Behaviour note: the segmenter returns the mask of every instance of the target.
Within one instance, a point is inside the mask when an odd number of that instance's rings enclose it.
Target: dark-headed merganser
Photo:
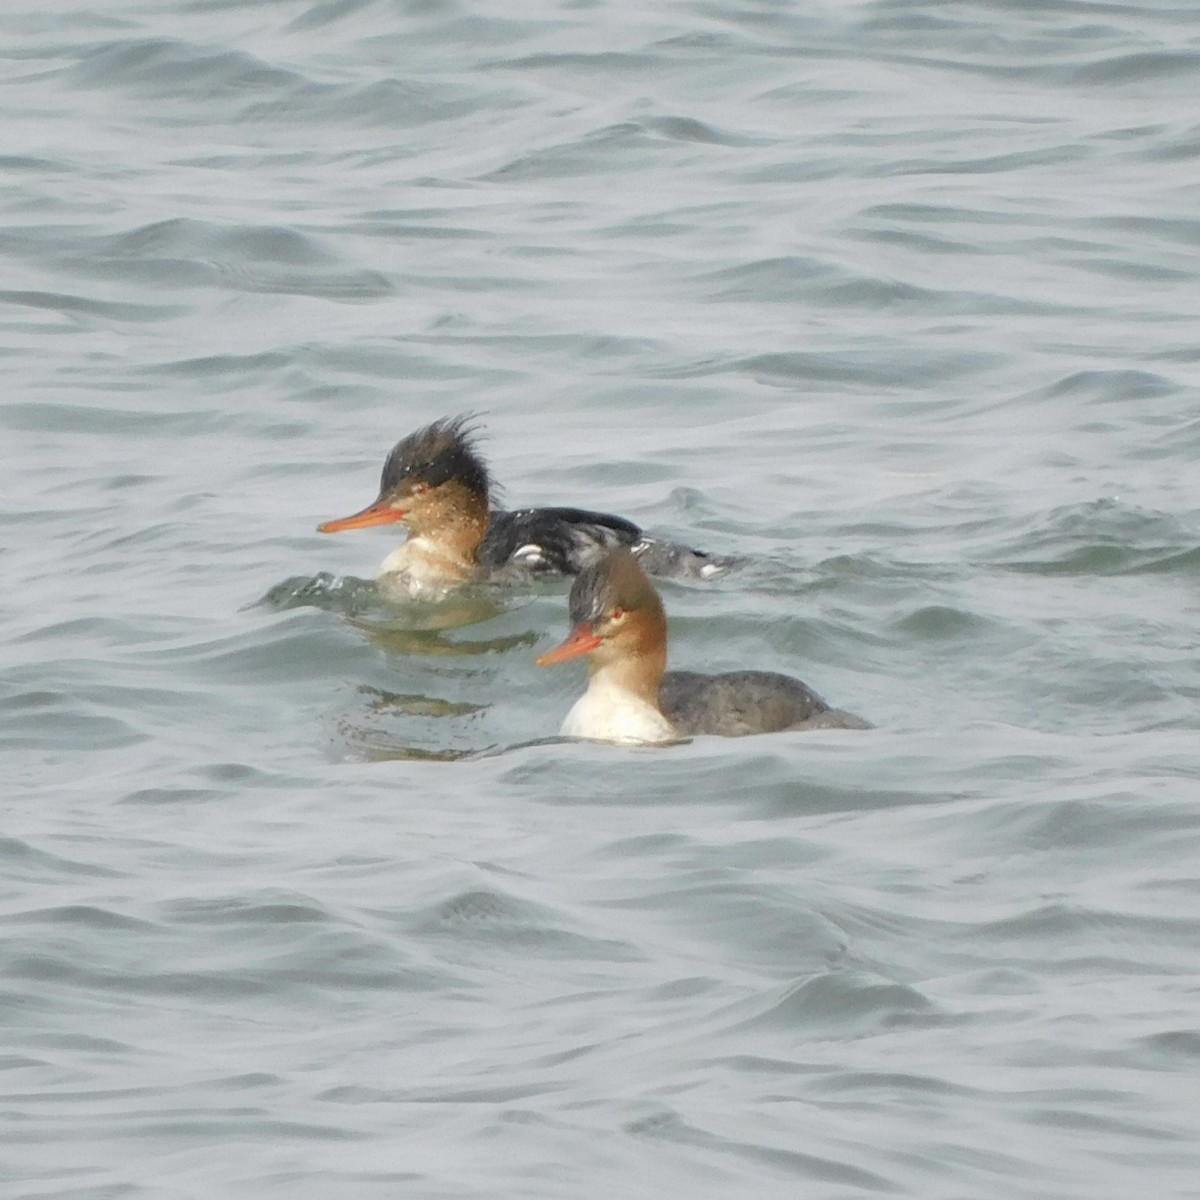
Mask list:
[[[382,562],[379,579],[389,588],[415,597],[441,594],[465,583],[488,581],[506,582],[546,574],[574,575],[616,546],[628,546],[650,572],[667,577],[705,579],[726,570],[730,561],[651,537],[625,518],[576,508],[556,507],[504,511],[491,508],[492,485],[487,467],[477,449],[469,417],[460,416],[436,421],[399,441],[384,462],[378,499],[355,515],[321,524],[318,530],[328,533],[389,523],[403,523],[409,531],[408,539]]]
[[[538,665],[548,665],[586,654],[589,673],[588,688],[571,709],[560,730],[564,736],[616,742],[664,743],[699,734],[734,736],[782,731],[837,728],[864,729],[870,725],[851,714],[833,708],[797,678],[768,671],[740,671],[715,675],[665,671],[667,652],[667,621],[660,597],[632,554],[620,548],[579,573],[568,597],[572,632],[562,644],[538,658]]]

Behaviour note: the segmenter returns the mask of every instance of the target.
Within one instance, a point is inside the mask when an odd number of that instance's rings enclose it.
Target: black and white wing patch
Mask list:
[[[533,573],[553,573],[573,575],[619,545],[633,546],[641,536],[640,527],[618,516],[567,507],[555,507],[492,513],[488,529],[477,553],[479,564],[490,570],[498,570],[506,566],[519,566]]]
[[[492,573],[513,567],[534,574],[559,574],[573,576],[619,546],[629,546],[648,574],[663,578],[706,580],[728,571],[733,561],[647,535],[635,524],[620,516],[567,507],[550,507],[491,513],[490,524],[477,553],[479,564]]]

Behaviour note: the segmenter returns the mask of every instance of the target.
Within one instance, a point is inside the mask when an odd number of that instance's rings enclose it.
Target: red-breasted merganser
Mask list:
[[[734,736],[792,730],[869,728],[869,724],[849,713],[833,708],[797,678],[773,672],[752,670],[713,675],[665,671],[667,652],[667,621],[660,597],[632,554],[621,548],[580,572],[570,590],[569,607],[572,632],[562,644],[538,658],[538,665],[548,665],[586,654],[589,673],[588,688],[571,709],[560,730],[564,736],[626,743],[664,743],[699,734]]]
[[[616,546],[628,546],[653,574],[678,578],[706,579],[727,569],[730,561],[654,538],[623,517],[574,508],[556,507],[504,511],[491,508],[492,485],[488,469],[477,448],[469,416],[441,419],[399,441],[384,462],[378,498],[362,512],[318,525],[319,531],[329,533],[390,523],[403,523],[409,531],[408,539],[382,562],[379,580],[389,588],[415,597],[440,595],[468,582],[510,582],[544,574],[574,575]]]

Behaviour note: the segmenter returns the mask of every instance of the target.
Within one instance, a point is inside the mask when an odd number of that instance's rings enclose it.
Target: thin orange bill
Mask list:
[[[539,657],[535,662],[540,666],[550,665],[589,653],[601,645],[601,639],[593,633],[589,624],[579,624],[563,643]]]
[[[347,530],[363,528],[402,521],[406,514],[404,510],[392,508],[387,502],[379,500],[363,510],[350,516],[325,522],[318,526],[318,531],[325,533],[333,533]]]

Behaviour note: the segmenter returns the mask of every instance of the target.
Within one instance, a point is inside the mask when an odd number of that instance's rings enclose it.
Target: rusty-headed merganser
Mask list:
[[[727,569],[730,561],[654,538],[623,517],[574,508],[556,507],[504,511],[491,508],[492,484],[487,467],[477,449],[470,417],[460,416],[435,421],[398,442],[384,462],[378,498],[362,512],[318,525],[319,531],[329,533],[389,523],[403,523],[409,531],[408,539],[382,562],[379,580],[390,589],[416,597],[442,594],[462,584],[487,581],[508,582],[544,574],[574,575],[615,546],[628,546],[651,573],[678,578],[706,579]]]
[[[739,671],[716,675],[665,671],[667,652],[667,621],[660,597],[632,554],[619,548],[579,573],[568,597],[572,631],[562,644],[538,658],[538,665],[548,665],[586,654],[589,673],[588,688],[570,711],[561,728],[563,736],[627,743],[664,743],[699,734],[734,736],[790,730],[870,728],[867,723],[849,713],[834,709],[799,679],[769,671]]]

